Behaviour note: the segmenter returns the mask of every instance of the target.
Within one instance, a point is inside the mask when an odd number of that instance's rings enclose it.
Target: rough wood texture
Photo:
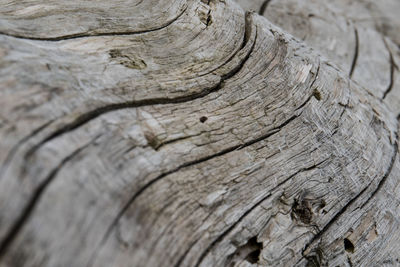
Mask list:
[[[400,4],[397,0],[374,1],[305,1],[291,0],[251,1],[247,0],[147,1],[0,1],[0,240],[0,266],[88,266],[321,266],[400,266],[400,163],[398,155],[398,114],[400,110],[400,33]]]

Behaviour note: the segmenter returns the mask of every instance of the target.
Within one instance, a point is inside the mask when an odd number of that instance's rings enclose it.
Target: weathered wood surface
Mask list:
[[[364,1],[216,1],[17,1],[0,0],[0,163],[0,266],[328,266],[400,266],[400,163],[398,155],[398,115],[400,108],[399,2],[388,0],[376,3]],[[264,14],[272,23],[256,13]]]

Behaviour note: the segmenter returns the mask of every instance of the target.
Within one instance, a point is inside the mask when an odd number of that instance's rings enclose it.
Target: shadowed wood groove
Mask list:
[[[399,260],[400,218],[397,211],[400,204],[398,141],[400,98],[398,70],[400,59],[398,27],[400,4],[395,0],[384,2],[334,0],[330,2],[289,0],[271,1],[257,0],[145,1],[137,0],[60,2],[55,0],[22,2],[0,1],[0,126],[0,177],[0,267],[119,266],[272,266],[396,266]]]

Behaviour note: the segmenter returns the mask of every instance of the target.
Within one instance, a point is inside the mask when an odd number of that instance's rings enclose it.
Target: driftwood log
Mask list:
[[[83,1],[30,0],[22,1],[0,0],[0,267],[28,267],[233,266],[400,266],[400,158],[398,154],[398,115],[400,111],[400,2],[396,0],[307,0],[237,0],[153,0]]]

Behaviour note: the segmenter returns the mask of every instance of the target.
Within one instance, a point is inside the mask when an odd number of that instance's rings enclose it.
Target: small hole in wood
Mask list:
[[[225,266],[235,266],[239,262],[246,261],[249,263],[254,264],[258,263],[259,259],[263,246],[262,247],[262,242],[258,242],[257,240],[257,236],[254,236],[247,241],[247,243],[237,248],[235,252],[227,257],[227,259],[225,263]]]
[[[316,89],[314,89],[313,94],[313,95],[319,102],[322,98],[321,93]]]
[[[313,214],[309,206],[309,204],[307,200],[295,200],[292,207],[292,212],[291,216],[292,218],[297,220],[300,221],[305,224],[309,224],[311,223]]]
[[[344,245],[345,251],[352,253],[353,253],[355,248],[353,244],[349,239],[345,238],[344,241]]]
[[[259,261],[260,251],[261,250],[258,250],[254,251],[247,255],[246,259],[244,259],[250,263],[254,264],[258,262]]]
[[[201,118],[199,119],[201,123],[205,123],[203,122],[207,121],[208,118],[205,116],[201,116],[203,117],[199,117]]]
[[[253,250],[253,251],[248,254],[247,255],[245,259],[247,261],[250,263],[254,264],[258,262],[259,260],[260,253],[262,248],[262,243],[257,242],[257,238],[256,236],[248,240],[247,247]]]

